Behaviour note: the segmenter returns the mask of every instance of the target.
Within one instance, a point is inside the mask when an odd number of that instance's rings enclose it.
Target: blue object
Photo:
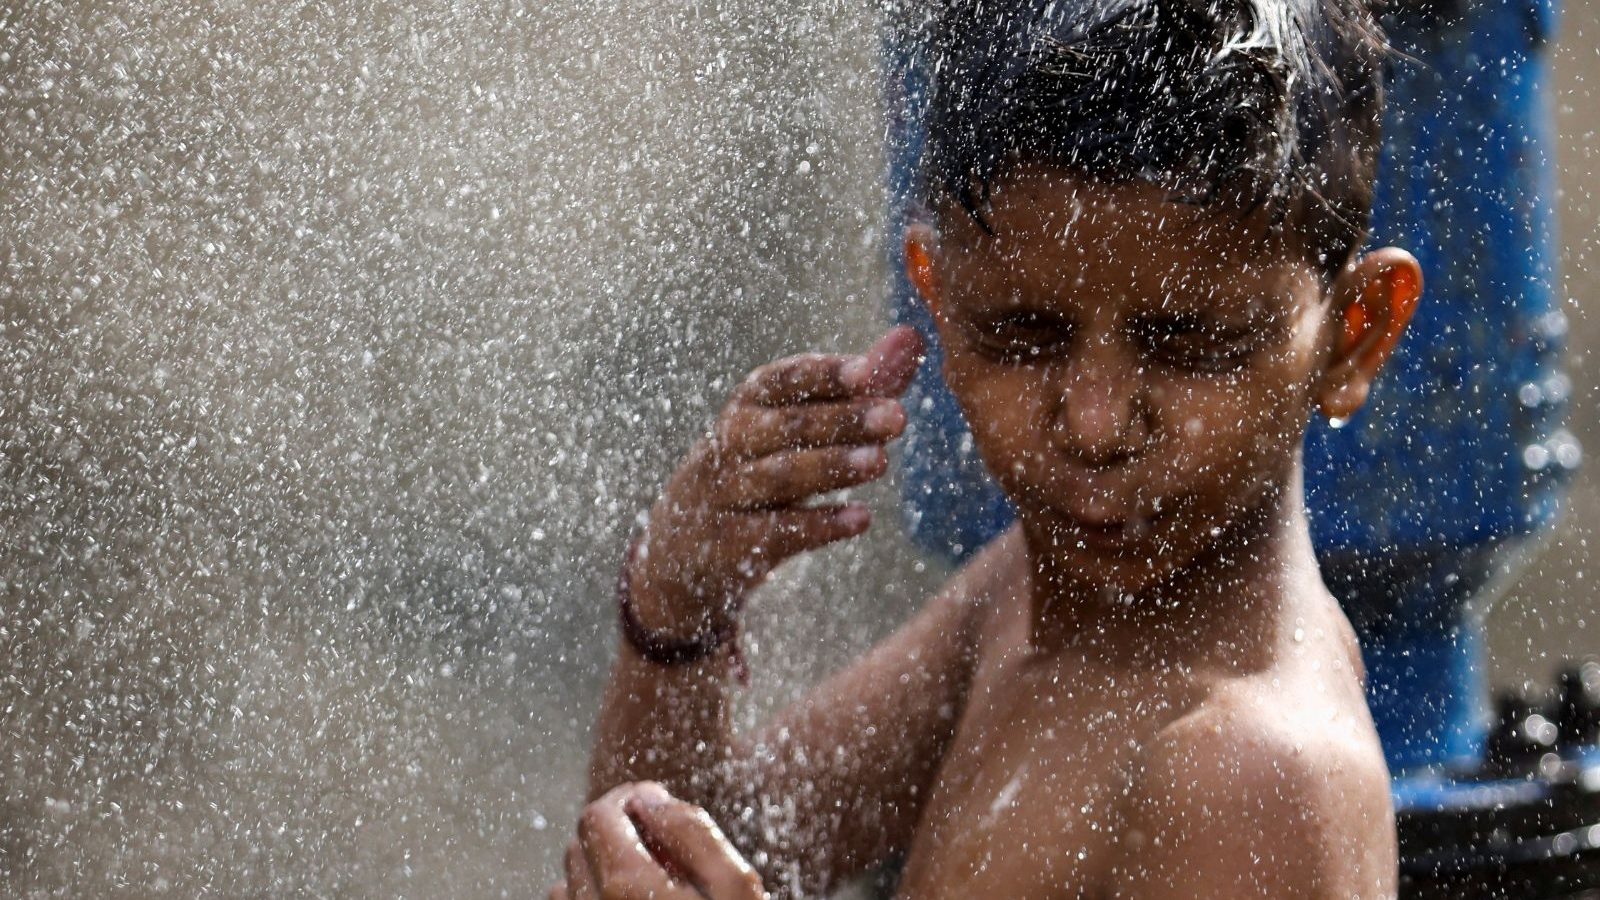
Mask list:
[[[1363,636],[1372,709],[1392,767],[1400,770],[1477,756],[1487,722],[1480,613],[1471,605],[1524,538],[1552,525],[1580,449],[1564,425],[1570,384],[1561,368],[1567,324],[1556,293],[1551,122],[1545,92],[1547,47],[1557,20],[1556,0],[1462,0],[1459,9],[1396,13],[1386,24],[1399,56],[1392,65],[1372,246],[1395,244],[1416,253],[1426,277],[1424,304],[1365,409],[1340,430],[1315,422],[1306,440],[1306,477],[1314,540],[1334,587]],[[1010,525],[1014,513],[982,467],[963,418],[941,378],[942,355],[931,321],[905,279],[901,236],[914,195],[924,81],[914,50],[891,37],[888,42],[890,245],[894,319],[915,325],[929,342],[929,358],[910,389],[902,480],[910,531],[924,548],[958,562]]]

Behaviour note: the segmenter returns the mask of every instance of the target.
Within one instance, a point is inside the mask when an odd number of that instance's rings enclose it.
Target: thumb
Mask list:
[[[877,397],[897,397],[907,389],[923,358],[924,343],[919,333],[912,326],[902,325],[891,329],[861,356],[850,362],[841,373],[845,385],[862,396]]]

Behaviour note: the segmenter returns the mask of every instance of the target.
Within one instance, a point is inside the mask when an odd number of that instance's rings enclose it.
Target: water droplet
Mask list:
[[[1549,449],[1541,444],[1529,444],[1522,450],[1522,461],[1525,467],[1531,470],[1538,471],[1544,469],[1551,462],[1551,455]]]

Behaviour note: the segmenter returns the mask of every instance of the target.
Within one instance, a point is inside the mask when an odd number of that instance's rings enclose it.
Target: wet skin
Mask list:
[[[623,647],[599,725],[592,790],[654,777],[731,823],[760,799],[789,804],[800,827],[787,847],[764,844],[759,829],[743,836],[743,849],[768,869],[768,890],[828,885],[900,849],[907,855],[900,896],[922,900],[945,897],[1384,897],[1394,893],[1395,846],[1386,770],[1364,699],[1358,653],[1348,624],[1319,579],[1301,498],[1299,448],[1308,416],[1352,414],[1398,338],[1421,287],[1414,260],[1397,250],[1370,253],[1326,285],[1295,250],[1273,242],[1261,217],[1172,203],[1154,187],[1088,185],[1056,171],[1022,170],[993,194],[987,234],[958,210],[943,210],[908,234],[908,273],[934,312],[946,350],[946,377],[970,420],[980,453],[1019,509],[1019,524],[971,563],[912,622],[750,739],[730,731],[724,663],[662,668]],[[686,525],[653,538],[640,617],[666,634],[685,634],[737,604],[702,600],[713,583]],[[690,523],[733,504],[767,517],[804,515],[802,484],[727,477],[693,455],[656,509],[663,520]],[[852,397],[898,394],[903,380],[875,393],[840,389],[847,356],[780,363],[764,377],[790,389],[775,404],[815,417],[842,416]],[[855,532],[835,517],[809,534],[739,512],[762,565]],[[715,433],[734,447],[751,410],[733,403]],[[786,884],[775,877],[787,858],[803,874]],[[823,465],[814,480],[835,484],[840,466]],[[763,451],[793,454],[763,437]],[[794,386],[823,385],[820,399]]]
[[[1278,605],[1268,634],[1245,637],[1223,654],[1185,654],[1178,640],[1170,654],[1152,648],[1142,660],[1106,652],[1096,641],[1043,653],[1030,637],[1037,629],[1025,537],[1016,529],[985,553],[996,575],[975,598],[983,609],[978,666],[969,684],[964,712],[919,820],[898,896],[919,900],[971,897],[1387,897],[1394,892],[1395,847],[1387,775],[1361,689],[1359,654],[1347,624],[1333,604],[1309,590]]]
[[[1169,203],[1160,190],[1140,185],[1108,190],[1045,171],[1021,173],[992,198],[989,235],[961,211],[942,211],[940,226],[912,232],[913,277],[933,309],[946,352],[945,376],[967,417],[984,460],[1018,508],[1019,527],[982,564],[998,570],[967,707],[921,822],[902,889],[903,897],[1118,895],[1205,891],[1228,896],[1384,896],[1393,890],[1393,837],[1384,766],[1361,689],[1359,655],[1347,624],[1318,577],[1299,494],[1299,446],[1308,415],[1365,374],[1330,366],[1343,339],[1335,298],[1298,255],[1271,238],[1263,217]],[[1253,890],[1206,863],[1241,855],[1237,835],[1273,836],[1242,852],[1257,858]],[[1194,822],[1193,794],[1223,794],[1220,808],[1259,820]],[[1156,833],[1184,830],[1181,858],[1143,846]]]
[[[1112,192],[1039,172],[1012,179],[992,200],[990,236],[961,211],[940,215],[942,236],[921,228],[913,237],[940,256],[936,283],[922,278],[947,352],[944,376],[963,408],[985,461],[1016,506],[1034,556],[1051,583],[1066,591],[1178,595],[1215,593],[1219,577],[1239,578],[1240,547],[1258,548],[1278,524],[1277,506],[1299,467],[1298,446],[1322,376],[1328,315],[1319,279],[1295,255],[1277,252],[1259,215],[1242,223],[1229,211],[1171,203],[1157,187],[1129,186]]]

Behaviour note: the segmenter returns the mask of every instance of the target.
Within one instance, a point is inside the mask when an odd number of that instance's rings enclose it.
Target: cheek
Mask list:
[[[1231,379],[1209,378],[1176,379],[1161,385],[1159,407],[1167,411],[1162,424],[1164,446],[1160,450],[1172,475],[1184,481],[1193,478],[1224,486],[1236,479],[1279,475],[1277,462],[1293,458],[1291,451],[1301,437],[1305,420],[1305,392],[1297,383],[1287,391],[1279,373],[1266,373],[1256,370]],[[1216,479],[1217,472],[1229,477]]]
[[[983,457],[992,467],[1002,464],[1001,457],[1025,453],[1044,415],[1046,386],[1036,371],[1027,367],[996,366],[947,361],[944,378],[962,409]]]

